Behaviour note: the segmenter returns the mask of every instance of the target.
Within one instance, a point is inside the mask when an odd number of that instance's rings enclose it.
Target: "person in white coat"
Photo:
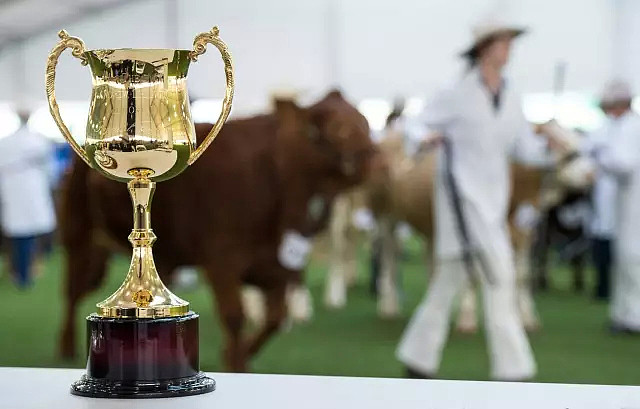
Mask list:
[[[8,243],[11,248],[11,263],[16,282],[19,288],[28,288],[31,283],[31,266],[37,251],[37,240],[40,236],[53,232],[56,226],[56,220],[51,190],[51,184],[53,153],[51,143],[42,136],[27,129],[28,112],[19,112],[21,128],[13,134],[0,139],[0,222],[4,236],[8,238]]]
[[[547,152],[547,140],[534,134],[532,126],[524,119],[520,96],[502,74],[509,57],[512,40],[523,33],[524,29],[490,18],[474,27],[475,43],[462,55],[470,62],[470,68],[459,81],[436,96],[423,113],[426,124],[438,136],[447,139],[451,147],[450,170],[455,177],[460,203],[468,229],[469,242],[475,263],[476,278],[482,287],[492,378],[502,380],[529,380],[536,374],[535,360],[517,311],[515,266],[507,225],[507,215],[510,192],[510,163],[514,159],[547,167],[551,160]],[[426,296],[414,314],[397,349],[397,357],[405,366],[409,377],[433,377],[437,374],[449,329],[450,313],[454,298],[465,284],[468,274],[463,258],[465,250],[447,183],[447,162],[440,154],[435,187],[435,271]]]
[[[617,182],[614,174],[600,170],[596,174],[591,197],[593,210],[591,219],[587,227],[592,243],[592,257],[597,276],[597,282],[594,294],[595,298],[601,300],[610,300],[611,272],[613,265],[613,244],[615,233]],[[631,94],[627,85],[619,81],[612,81],[606,85],[601,97],[600,107],[607,116],[602,126],[589,134],[585,141],[584,150],[591,156],[597,155],[600,151],[612,143],[616,143],[616,138],[620,128],[620,122],[624,121],[630,106]]]
[[[640,205],[640,134],[640,117],[631,110],[632,93],[626,83],[616,82],[609,85],[609,91],[616,95],[608,105],[609,119],[609,141],[595,155],[602,171],[615,177],[617,188],[615,208],[615,239],[613,247],[614,268],[610,318],[613,332],[625,332],[640,333]]]

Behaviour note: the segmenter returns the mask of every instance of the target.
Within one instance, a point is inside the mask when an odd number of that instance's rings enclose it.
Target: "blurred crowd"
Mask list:
[[[70,148],[65,144],[55,143],[50,139],[32,130],[28,125],[30,114],[27,109],[20,109],[16,112],[20,120],[20,126],[15,132],[0,139],[0,224],[2,231],[1,249],[6,255],[6,265],[1,271],[9,272],[11,278],[18,288],[27,290],[33,283],[33,278],[39,274],[42,268],[43,257],[51,251],[56,227],[56,214],[54,202],[54,195],[61,182],[64,172],[70,162]]]

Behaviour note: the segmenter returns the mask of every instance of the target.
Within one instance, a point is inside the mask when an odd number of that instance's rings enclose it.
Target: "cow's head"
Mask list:
[[[586,190],[592,185],[595,173],[595,164],[591,158],[581,152],[580,148],[581,142],[581,137],[576,133],[568,129],[562,127],[555,121],[550,121],[540,126],[540,130],[549,138],[553,149],[557,157],[557,166],[555,170],[555,178],[560,186],[574,190]]]
[[[561,202],[570,194],[585,194],[591,187],[594,180],[596,168],[595,164],[591,158],[583,153],[580,148],[582,138],[577,133],[562,127],[554,120],[539,126],[539,131],[548,137],[551,147],[556,157],[556,165],[548,175],[542,191],[541,202],[543,208],[549,208]]]
[[[362,182],[376,163],[377,151],[369,135],[369,126],[364,116],[359,113],[356,108],[346,101],[339,91],[332,91],[314,105],[304,108],[297,105],[291,99],[279,99],[275,101],[276,113],[279,123],[279,131],[280,155],[302,172],[309,172],[326,192],[335,193]]]

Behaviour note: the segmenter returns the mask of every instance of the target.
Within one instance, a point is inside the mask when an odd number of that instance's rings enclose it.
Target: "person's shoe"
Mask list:
[[[625,335],[639,335],[640,331],[630,328],[622,324],[614,322],[609,323],[609,330],[611,334],[618,335],[624,334]]]
[[[406,368],[405,366],[405,377],[409,379],[434,379],[435,377],[431,374],[426,374],[422,372],[418,371],[407,366]]]
[[[609,294],[606,293],[600,290],[596,290],[593,295],[593,299],[596,301],[601,302],[605,302],[609,301]]]

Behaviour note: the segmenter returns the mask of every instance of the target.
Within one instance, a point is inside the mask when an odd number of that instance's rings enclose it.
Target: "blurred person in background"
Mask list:
[[[595,156],[602,172],[614,177],[617,184],[617,193],[615,197],[615,240],[613,246],[614,268],[610,318],[612,332],[640,333],[640,155],[640,117],[631,110],[632,92],[626,83],[619,81],[613,81],[607,87],[603,104],[609,117],[605,126],[608,136],[606,143],[597,150]]]
[[[21,109],[18,113],[22,124],[15,133],[0,140],[0,221],[3,234],[7,238],[6,243],[10,250],[11,258],[10,264],[17,286],[22,289],[28,288],[32,283],[32,266],[38,251],[38,238],[53,232],[56,226],[56,220],[51,188],[52,165],[53,153],[51,143],[42,136],[29,130],[27,124],[29,113]]]
[[[594,297],[601,300],[608,300],[610,296],[611,270],[613,262],[612,253],[612,245],[615,229],[615,213],[617,186],[616,179],[612,173],[599,171],[596,176],[592,191],[592,217],[588,227],[592,242],[592,256],[597,275],[597,282]],[[598,129],[591,133],[585,141],[587,153],[595,155],[610,143],[614,143],[629,106],[631,98],[630,89],[623,83],[615,81],[608,83],[601,96],[600,107],[607,117],[603,125]]]
[[[503,76],[503,70],[508,61],[513,39],[524,33],[525,29],[506,22],[495,14],[485,19],[473,28],[474,42],[462,55],[469,62],[469,68],[458,82],[435,97],[423,113],[424,121],[432,133],[424,143],[431,144],[439,138],[450,147],[451,156],[446,154],[447,149],[439,152],[435,191],[435,270],[426,296],[414,314],[398,347],[397,356],[407,369],[407,376],[429,378],[437,374],[449,330],[450,314],[454,298],[464,286],[469,274],[464,261],[465,247],[470,247],[476,267],[473,276],[480,281],[482,289],[492,378],[500,380],[529,380],[536,374],[536,364],[516,305],[516,278],[513,252],[507,227],[507,215],[510,192],[510,165],[512,158],[532,165],[547,166],[551,164],[546,139],[535,135],[532,126],[523,115],[520,96]],[[460,231],[461,218],[457,217],[449,175],[455,175],[460,204],[468,230],[469,241],[465,244]]]

